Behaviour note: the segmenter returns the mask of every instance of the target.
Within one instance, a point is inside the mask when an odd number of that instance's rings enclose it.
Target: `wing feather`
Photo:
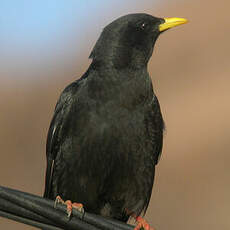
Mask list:
[[[68,114],[74,99],[74,95],[77,93],[80,83],[83,78],[79,79],[79,80],[72,83],[64,89],[56,105],[54,113],[49,129],[47,137],[46,151],[47,163],[45,186],[45,188],[44,197],[51,198],[52,187],[52,183],[54,171],[54,165],[57,154],[60,148],[61,131],[64,123],[63,122]]]

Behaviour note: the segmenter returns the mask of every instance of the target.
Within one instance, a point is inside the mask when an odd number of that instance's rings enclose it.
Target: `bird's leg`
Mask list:
[[[137,220],[137,224],[135,228],[133,229],[136,230],[140,230],[142,228],[145,230],[154,230],[154,228],[150,227],[150,226],[147,222],[146,220],[139,216],[134,215],[136,214],[131,214],[132,217],[135,218],[136,222]]]
[[[55,200],[54,207],[55,209],[57,205],[57,203],[61,203],[66,205],[67,207],[67,215],[69,219],[72,213],[72,208],[74,208],[81,212],[84,212],[84,209],[82,204],[80,203],[72,203],[71,200],[64,201],[60,196],[57,196]]]

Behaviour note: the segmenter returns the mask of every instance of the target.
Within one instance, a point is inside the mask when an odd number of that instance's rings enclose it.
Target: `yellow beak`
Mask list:
[[[176,18],[164,18],[165,22],[159,25],[159,31],[161,32],[168,29],[179,25],[184,24],[188,22],[188,20],[183,18],[178,18],[174,17]]]

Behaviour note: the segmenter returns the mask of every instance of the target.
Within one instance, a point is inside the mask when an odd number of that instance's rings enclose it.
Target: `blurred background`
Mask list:
[[[149,67],[156,93],[160,101],[167,129],[165,138],[162,158],[158,167],[151,202],[145,218],[158,230],[177,230],[181,229],[192,230],[217,229],[230,230],[230,163],[230,130],[230,68],[229,64],[230,54],[230,21],[229,12],[230,2],[226,0],[211,1],[207,0],[148,0],[131,0],[63,1],[0,0],[0,144],[1,148],[0,175],[0,184],[39,195],[43,194],[45,169],[45,151],[46,135],[56,102],[64,87],[82,75],[90,63],[88,57],[103,27],[121,15],[137,12],[144,12],[161,17],[184,17],[189,19],[190,23],[167,31],[158,39]],[[7,230],[25,230],[33,228],[0,217],[0,228]]]

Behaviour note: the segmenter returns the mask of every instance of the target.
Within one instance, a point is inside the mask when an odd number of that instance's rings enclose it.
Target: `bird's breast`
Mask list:
[[[92,140],[93,138],[100,149],[101,147],[106,154],[111,154],[117,157],[124,157],[127,161],[131,155],[136,154],[136,158],[147,148],[146,143],[146,135],[147,129],[146,129],[144,113],[141,108],[132,110],[120,107],[109,106],[107,107],[103,107],[95,112],[91,112],[89,121],[87,125],[90,126],[89,130],[91,130]]]

